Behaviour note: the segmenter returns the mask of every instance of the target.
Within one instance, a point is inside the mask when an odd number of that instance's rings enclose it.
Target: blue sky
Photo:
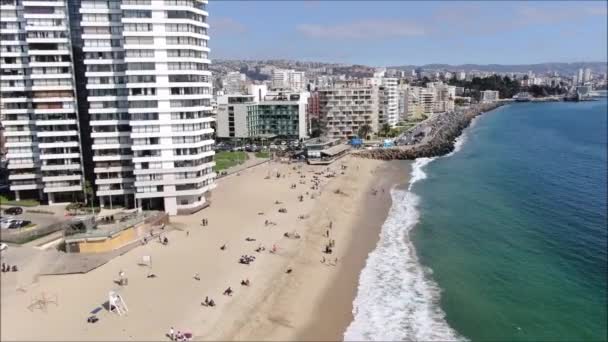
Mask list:
[[[468,63],[487,64],[521,64],[551,62],[607,61],[607,1],[538,1],[534,2],[480,1],[334,1],[243,1],[209,0],[209,12],[211,57],[226,59],[287,59],[364,64],[374,66],[439,63],[458,64]]]

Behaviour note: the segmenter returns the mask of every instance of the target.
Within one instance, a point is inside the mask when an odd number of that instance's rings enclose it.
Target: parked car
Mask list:
[[[8,248],[8,245],[4,243],[0,243],[0,251],[4,250]]]
[[[7,209],[3,212],[7,215],[19,215],[23,213],[23,209],[20,207],[12,207]]]

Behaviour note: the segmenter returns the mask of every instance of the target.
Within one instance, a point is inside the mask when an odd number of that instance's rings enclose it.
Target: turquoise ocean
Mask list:
[[[354,320],[345,332],[345,340],[576,341],[607,340],[608,217],[607,185],[607,102],[604,98],[598,101],[573,103],[512,103],[478,117],[457,141],[455,151],[439,158],[421,158],[414,162],[408,187],[392,190],[393,204],[376,248],[370,255],[360,277],[358,293],[354,303]]]

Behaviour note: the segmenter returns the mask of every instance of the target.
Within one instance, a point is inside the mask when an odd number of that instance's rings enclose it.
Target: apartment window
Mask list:
[[[169,82],[209,82],[209,77],[206,75],[193,75],[187,74],[185,75],[169,75]]]
[[[168,64],[167,62],[168,70],[208,70],[208,65],[203,63],[187,62],[169,62]]]
[[[133,76],[128,76],[128,82],[131,83],[152,83],[156,82],[156,76],[152,75],[131,75]]]
[[[171,100],[170,103],[170,107],[174,108],[185,107],[186,107],[209,106],[210,102],[209,99],[200,99],[196,100]]]
[[[206,22],[206,17],[202,15],[190,12],[184,11],[167,11],[166,13],[166,17],[170,19],[189,19],[198,22]]]
[[[133,121],[150,120],[158,120],[158,113],[133,113],[131,116]],[[138,127],[140,126],[135,126]]]
[[[175,37],[166,37],[166,44],[169,45],[189,45],[202,46],[206,46],[206,41],[202,39],[184,36],[179,36]]]
[[[151,1],[149,0],[123,0],[123,4],[126,5],[137,5],[146,6],[151,5]]]
[[[32,6],[28,6],[24,8],[24,13],[31,14],[63,14],[64,12],[62,8],[61,7],[41,6],[35,6],[37,7]]]
[[[132,45],[153,45],[154,41],[153,37],[126,37],[125,42],[125,44]]]
[[[126,51],[126,57],[154,57],[154,50],[149,50],[137,49],[135,50],[130,50]]]
[[[127,63],[127,69],[130,70],[154,70],[155,68],[155,63],[150,63]]]
[[[124,24],[124,29],[125,31],[134,32],[148,32],[152,31],[153,27],[153,25],[148,23],[128,23]]]
[[[126,18],[151,18],[151,10],[127,10],[123,11],[123,17]]]
[[[207,59],[209,55],[205,52],[198,51],[194,50],[180,49],[175,49],[173,50],[168,50],[167,52],[167,56],[170,57],[183,57],[198,58],[202,58]]]
[[[134,96],[147,96],[156,95],[156,88],[130,88],[129,91],[129,95]]]
[[[158,101],[153,101],[150,100],[146,101],[129,101],[128,106],[130,108],[154,108],[158,107]]]
[[[210,94],[210,88],[202,87],[174,87],[176,88],[171,88],[171,95],[189,95],[206,94]]]

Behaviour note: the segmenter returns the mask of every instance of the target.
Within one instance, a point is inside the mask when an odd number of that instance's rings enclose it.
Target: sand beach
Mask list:
[[[211,206],[193,215],[171,217],[173,229],[165,234],[170,243],[166,246],[155,240],[133,250],[86,274],[36,277],[33,282],[17,273],[2,273],[1,340],[168,340],[167,333],[172,326],[175,331],[190,332],[196,340],[339,340],[352,318],[352,302],[356,293],[358,277],[368,253],[375,247],[381,227],[390,207],[390,187],[407,182],[410,169],[406,162],[384,162],[347,156],[328,167],[271,162],[219,179],[210,199]],[[123,297],[129,312],[121,317],[104,309],[97,312],[98,322],[91,324],[86,321],[93,310],[104,304],[113,289]],[[28,309],[33,300],[43,295],[54,300],[45,310]],[[120,286],[115,283],[121,270],[128,279],[128,285]],[[241,256],[256,257],[250,264],[238,263]],[[206,297],[215,301],[214,307],[200,305]],[[335,241],[331,254],[323,253],[330,240]],[[139,265],[145,255],[151,258],[151,266]],[[230,296],[221,294],[229,287],[233,291]],[[249,279],[250,286],[240,285],[244,279]],[[208,219],[208,225],[202,226],[201,219]]]

